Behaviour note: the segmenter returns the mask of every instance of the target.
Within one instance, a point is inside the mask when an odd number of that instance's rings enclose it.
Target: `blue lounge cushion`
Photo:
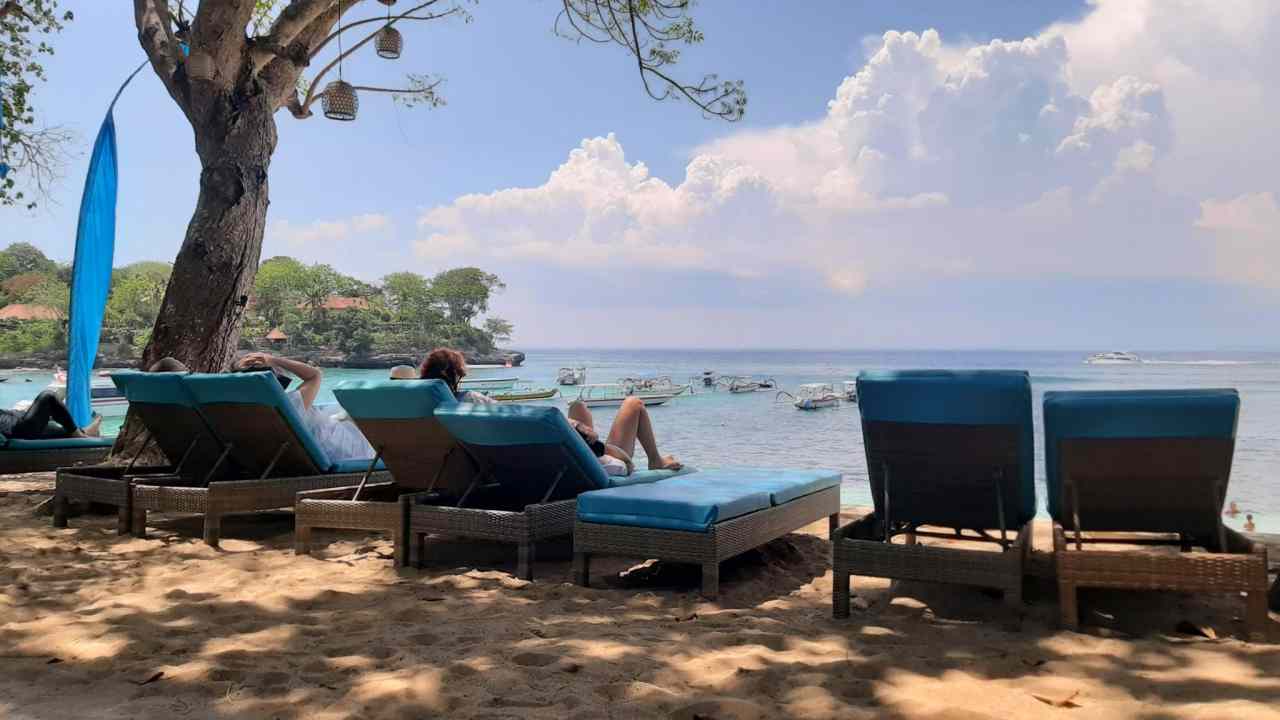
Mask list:
[[[655,470],[641,469],[624,476],[618,475],[608,475],[609,487],[618,487],[629,485],[655,482],[689,474],[696,472],[696,468],[686,465],[677,470]]]
[[[1044,430],[1047,491],[1050,515],[1060,521],[1062,484],[1059,464],[1060,444],[1063,439],[1090,438],[1209,438],[1232,439],[1236,434],[1240,402],[1235,389],[1186,389],[1182,390],[1063,391],[1046,392],[1044,398]]]
[[[5,450],[22,451],[56,450],[69,449],[100,448],[108,448],[115,444],[116,437],[88,437],[84,438],[60,438],[31,440],[27,439],[9,438],[2,443]]]
[[[372,458],[351,458],[336,461],[332,468],[332,472],[337,473],[351,473],[364,472],[368,470]],[[386,470],[386,466],[380,458],[374,468],[377,471]]]
[[[358,380],[344,382],[334,388],[334,395],[342,406],[353,419],[411,419],[432,417],[437,407],[457,405],[446,384],[439,380]]]
[[[251,404],[269,407],[279,412],[311,459],[313,464],[322,471],[329,471],[335,465],[307,429],[272,372],[247,372],[228,374],[188,374],[182,378],[196,402],[202,405],[233,404]]]
[[[714,524],[773,506],[780,505],[824,488],[838,486],[841,477],[839,472],[818,470],[774,470],[754,468],[723,468],[653,483],[629,485],[584,493],[578,496],[577,514],[580,520],[596,523],[700,532],[707,532]]]
[[[112,381],[131,403],[150,403],[160,405],[175,405],[185,407],[195,407],[195,402],[189,390],[183,382],[183,373],[146,373],[138,371],[120,371],[111,374]]]
[[[436,407],[435,416],[457,440],[495,458],[501,458],[505,449],[534,446],[563,449],[564,453],[556,458],[557,468],[544,468],[556,472],[568,459],[572,477],[563,478],[571,486],[586,489],[610,488],[610,477],[577,431],[573,429],[558,408],[541,406],[496,404],[457,403],[451,406]]]
[[[1009,370],[904,370],[900,371],[862,371],[857,378],[858,405],[863,421],[964,425],[1009,425],[1018,427],[1019,493],[1021,504],[1018,521],[1020,525],[1032,519],[1036,513],[1034,442],[1030,379],[1027,371]]]

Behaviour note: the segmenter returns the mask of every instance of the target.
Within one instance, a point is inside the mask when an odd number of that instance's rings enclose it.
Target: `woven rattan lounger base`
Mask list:
[[[685,531],[577,521],[574,525],[574,581],[583,587],[589,584],[590,560],[593,555],[651,558],[667,561],[697,564],[702,567],[701,592],[705,597],[714,599],[719,594],[719,565],[722,561],[764,544],[826,517],[829,521],[829,532],[835,534],[840,504],[839,487],[831,487],[795,499],[788,502],[714,524],[705,532]]]
[[[409,564],[421,567],[426,551],[426,536],[431,535],[469,538],[517,544],[517,577],[527,580],[533,580],[532,568],[536,542],[556,537],[568,536],[574,531],[576,499],[529,505],[522,510],[495,510],[422,504],[432,498],[429,494],[404,495],[401,500],[405,505],[407,551],[398,551],[397,555],[406,557]]]
[[[96,464],[105,459],[111,450],[110,446],[102,447],[68,448],[41,450],[0,450],[0,475],[52,471],[60,468]]]
[[[850,578],[856,575],[896,579],[990,587],[1003,591],[1005,602],[1015,609],[1022,607],[1023,568],[1031,548],[1031,523],[1027,523],[1019,531],[1015,540],[1004,551],[939,546],[919,543],[913,534],[906,534],[904,545],[875,540],[856,539],[850,536],[852,524],[841,528],[833,541],[833,616],[837,618],[849,617],[850,611]]]
[[[204,513],[203,539],[207,544],[217,547],[221,534],[221,519],[223,515],[293,507],[298,493],[304,491],[356,485],[364,473],[343,473],[254,480],[213,481],[206,486],[150,485],[137,482],[133,485],[131,529],[135,536],[145,537],[147,512]],[[370,477],[370,481],[383,482],[391,480],[388,472],[375,472]]]
[[[121,465],[108,466],[99,465],[73,468],[60,468],[56,474],[52,522],[54,527],[66,528],[68,524],[68,509],[72,501],[101,504],[116,507],[118,512],[118,534],[125,535],[131,531],[132,503],[132,483],[139,481],[161,484],[182,483],[183,479],[172,473],[172,468],[167,466],[136,466],[132,468]]]
[[[319,490],[309,490],[298,493],[295,504],[295,553],[303,555],[310,554],[312,547],[312,531],[317,528],[385,532],[395,540],[396,555],[395,560],[397,567],[407,563],[403,555],[406,544],[402,536],[406,524],[404,515],[407,507],[398,501],[398,486],[393,483],[367,483],[361,493],[361,497],[388,496],[382,499],[350,500],[359,486],[348,486]]]
[[[1225,529],[1228,553],[1197,550],[1178,552],[1155,552],[1148,548],[1136,548],[1132,550],[1091,550],[1088,544],[1076,545],[1074,534],[1055,522],[1053,533],[1062,624],[1069,629],[1079,629],[1077,589],[1084,587],[1141,590],[1164,590],[1191,593],[1246,593],[1245,623],[1250,640],[1265,641],[1268,621],[1267,598],[1267,555],[1265,547],[1229,529]],[[1089,533],[1090,539],[1105,542],[1105,536]]]

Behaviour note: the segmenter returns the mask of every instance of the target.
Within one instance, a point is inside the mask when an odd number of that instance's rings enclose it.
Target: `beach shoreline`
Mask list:
[[[1231,599],[1143,593],[1088,593],[1085,633],[1059,631],[1052,583],[1040,576],[1048,559],[1042,526],[1023,618],[1012,618],[999,598],[979,590],[856,578],[853,618],[831,619],[831,575],[823,522],[724,564],[720,600],[700,599],[695,568],[602,558],[589,589],[570,584],[567,544],[553,544],[540,553],[532,584],[513,578],[514,550],[501,545],[434,543],[426,569],[393,568],[390,539],[365,533],[317,533],[314,557],[293,555],[291,514],[284,512],[226,518],[222,549],[203,546],[195,516],[159,516],[144,539],[116,536],[114,516],[79,516],[64,530],[31,512],[52,490],[52,473],[0,477],[0,705],[11,718],[305,717],[310,718],[441,716],[453,717],[980,718],[1047,716],[1077,707],[1088,717],[1275,717],[1280,694],[1280,649],[1241,641],[1240,606]],[[1177,631],[1199,628],[1217,639]],[[1274,613],[1270,640],[1280,640]]]

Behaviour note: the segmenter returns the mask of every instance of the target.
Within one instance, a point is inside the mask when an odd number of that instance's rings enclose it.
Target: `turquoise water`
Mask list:
[[[926,368],[1008,368],[1029,370],[1035,395],[1036,450],[1039,502],[1044,507],[1040,398],[1045,390],[1213,387],[1236,387],[1243,401],[1229,496],[1243,512],[1227,523],[1241,528],[1245,513],[1252,513],[1258,530],[1280,532],[1280,500],[1274,475],[1280,464],[1280,353],[1212,353],[1138,352],[1147,362],[1137,365],[1085,365],[1085,352],[903,351],[830,352],[815,351],[541,350],[529,352],[524,367],[473,371],[473,377],[514,375],[533,385],[552,386],[558,367],[586,365],[589,382],[604,383],[628,376],[669,375],[679,384],[704,371],[773,377],[782,389],[793,390],[803,382],[841,382],[863,369]],[[746,465],[836,468],[845,474],[843,497],[847,504],[870,505],[865,461],[856,405],[804,413],[776,400],[774,391],[746,394],[706,392],[698,385],[696,393],[650,409],[662,449],[695,466]],[[0,408],[31,397],[50,381],[50,373],[14,374],[0,386]],[[332,386],[346,379],[384,376],[384,371],[327,369],[321,402],[333,402]],[[596,409],[597,426],[607,428],[614,410]],[[117,426],[121,418],[108,416],[105,427]],[[564,406],[564,398],[546,402]],[[572,388],[563,389],[570,398],[576,394]]]

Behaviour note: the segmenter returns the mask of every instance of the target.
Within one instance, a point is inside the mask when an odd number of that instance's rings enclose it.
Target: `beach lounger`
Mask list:
[[[1084,587],[1180,591],[1190,593],[1247,593],[1245,621],[1250,636],[1263,639],[1267,620],[1267,563],[1266,548],[1225,527],[1221,520],[1233,455],[1240,399],[1234,390],[1144,390],[1138,391],[1048,392],[1044,399],[1046,477],[1063,625],[1078,628],[1077,588]],[[1180,551],[1151,546],[1175,545]]]
[[[224,448],[209,470],[215,477],[227,463],[233,463],[238,476],[246,479],[211,480],[207,485],[191,486],[133,483],[133,533],[145,533],[146,512],[188,512],[204,514],[203,540],[212,546],[219,544],[222,515],[292,507],[299,491],[358,484],[363,478],[377,483],[391,479],[370,460],[333,461],[311,436],[272,373],[192,374],[181,377],[201,413]]]
[[[128,463],[59,469],[56,478],[53,519],[54,527],[67,527],[67,505],[74,500],[116,506],[119,513],[118,532],[125,535],[133,527],[132,484],[139,481],[154,485],[207,483],[211,478],[206,476],[223,450],[223,444],[212,433],[183,382],[179,373],[114,372],[112,380],[129,401],[131,410],[146,429],[146,439],[136,455]],[[170,464],[163,466],[137,466],[134,461],[152,445],[161,450]]]
[[[640,471],[625,477],[609,477],[583,440],[556,407],[459,403],[435,408],[434,416],[476,464],[463,483],[442,494],[436,491],[404,495],[410,562],[420,564],[428,534],[511,542],[518,546],[517,576],[531,580],[536,542],[573,533],[576,498],[581,492],[626,483],[635,484],[665,480],[680,473],[672,471]]]
[[[115,437],[97,438],[69,438],[29,440],[0,436],[0,475],[48,471],[63,467],[92,464],[100,462],[108,455],[115,441]]]
[[[840,472],[824,470],[781,470],[754,468],[720,468],[653,484],[631,485],[583,493],[578,498],[574,537],[574,579],[579,585],[588,586],[591,556],[603,555],[663,560],[701,565],[701,594],[712,599],[719,594],[719,563],[826,517],[830,533],[836,530],[840,503]]]
[[[355,486],[299,492],[295,508],[295,544],[298,554],[310,553],[313,528],[383,531],[395,538],[396,565],[406,565],[406,507],[398,501],[401,494],[416,492],[436,492],[443,500],[460,498],[477,467],[433,415],[436,407],[455,405],[455,399],[446,385],[438,380],[347,381],[333,390],[337,399],[369,441],[391,474],[391,481],[361,488]],[[354,499],[359,488],[361,498]]]
[[[928,371],[862,372],[856,381],[870,484],[877,522],[872,525],[853,523],[840,529],[833,543],[833,615],[847,618],[850,605],[850,577],[856,575],[991,587],[1002,590],[1009,606],[1021,608],[1024,564],[1031,547],[1031,521],[1035,513],[1033,425],[1029,376],[1023,371]],[[919,536],[992,542],[1000,551],[917,543]]]

